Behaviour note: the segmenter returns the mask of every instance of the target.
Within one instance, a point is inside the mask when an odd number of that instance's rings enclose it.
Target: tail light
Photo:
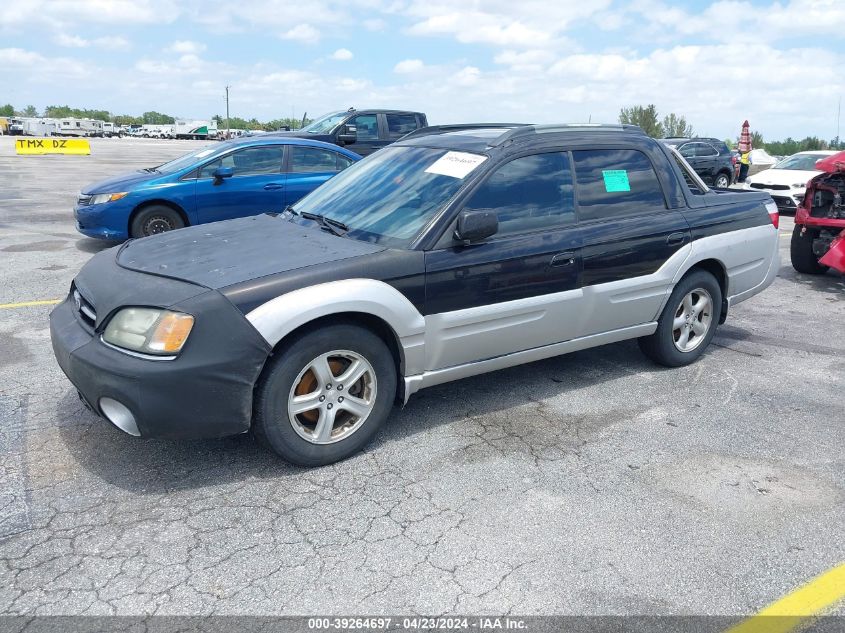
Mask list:
[[[731,157],[731,161],[733,165],[736,165],[737,163],[737,157],[733,155]]]
[[[775,202],[771,201],[766,203],[766,209],[773,225],[777,230],[779,227],[779,212]]]

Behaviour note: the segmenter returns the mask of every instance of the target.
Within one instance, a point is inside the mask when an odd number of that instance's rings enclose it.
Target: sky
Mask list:
[[[430,123],[509,121],[538,123],[617,122],[620,107],[654,103],[661,115],[673,112],[686,117],[699,135],[736,138],[743,120],[769,140],[815,136],[828,140],[837,135],[837,106],[845,90],[845,0],[684,0],[342,0],[28,0],[6,3],[0,13],[0,104],[10,102],[16,107],[62,105],[136,115],[153,110],[179,117],[204,119],[225,112],[224,86],[230,85],[230,115],[262,120],[319,115],[336,109],[380,107],[417,110],[427,113]]]

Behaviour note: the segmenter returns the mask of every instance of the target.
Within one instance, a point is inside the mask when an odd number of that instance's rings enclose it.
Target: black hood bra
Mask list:
[[[209,288],[216,289],[274,274],[380,252],[386,249],[382,246],[337,236],[316,227],[303,226],[269,215],[268,214],[196,226],[128,242],[119,251],[116,258],[118,265],[129,270],[186,281]]]

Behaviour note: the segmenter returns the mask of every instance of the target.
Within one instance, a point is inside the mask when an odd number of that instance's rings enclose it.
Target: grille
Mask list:
[[[759,189],[782,190],[788,190],[791,188],[787,185],[770,184],[756,183],[757,182],[749,184],[753,188]]]
[[[93,196],[84,194],[79,194],[77,201],[77,206],[86,206],[90,205]]]
[[[79,291],[74,287],[72,295],[76,309],[82,321],[91,328],[94,328],[96,321],[96,312],[92,304],[79,293]]]

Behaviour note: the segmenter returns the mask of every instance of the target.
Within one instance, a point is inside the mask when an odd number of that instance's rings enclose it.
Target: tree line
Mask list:
[[[694,128],[682,114],[670,113],[661,118],[654,103],[621,108],[619,116],[619,123],[638,125],[648,135],[654,138],[681,137],[695,137]],[[164,125],[176,123],[173,116],[154,111],[144,112],[141,116],[125,115],[113,115],[107,111],[101,110],[72,108],[68,106],[50,105],[39,115],[48,118],[85,118],[112,122],[116,125]],[[765,149],[768,153],[779,156],[786,156],[802,151],[824,150],[828,149],[845,150],[845,141],[834,139],[827,141],[812,135],[799,140],[790,138],[780,141],[766,141],[759,132],[752,132],[752,147]],[[229,117],[228,127],[232,129],[262,130],[271,131],[285,128],[296,129],[302,126],[302,120],[286,117],[263,122],[255,118]],[[18,111],[10,104],[0,106],[0,116],[7,117],[17,116],[36,117],[40,114],[35,106],[29,105]],[[219,129],[225,129],[227,125],[225,118],[218,114],[212,117],[217,123]],[[734,139],[724,139],[728,147],[737,147],[738,136]],[[311,123],[311,119],[305,119],[305,124]]]
[[[619,123],[637,125],[642,128],[647,135],[656,138],[681,137],[695,137],[695,132],[684,116],[670,113],[661,119],[654,103],[645,106],[639,105],[620,109]],[[752,147],[765,149],[769,154],[780,156],[787,156],[802,151],[826,150],[828,149],[845,150],[845,142],[838,139],[833,139],[826,141],[815,136],[809,136],[800,140],[790,138],[780,141],[766,141],[760,132],[752,132]],[[732,148],[737,146],[739,138],[737,133],[737,137],[724,139],[726,144]]]
[[[118,126],[133,125],[166,125],[175,123],[175,117],[155,111],[145,112],[139,116],[123,114],[119,115],[114,115],[104,110],[72,108],[66,105],[62,106],[53,105],[47,106],[40,114],[35,106],[29,105],[18,111],[10,104],[0,106],[0,116],[5,117],[19,116],[24,117],[67,118],[94,119],[113,123]],[[298,129],[302,124],[301,119],[283,118],[275,119],[265,122],[261,122],[254,118],[248,120],[238,117],[230,117],[228,126],[233,129],[241,129],[273,131],[287,127],[291,129]],[[226,118],[216,114],[213,119],[217,121],[219,129],[226,129]],[[305,119],[306,125],[311,119]]]

